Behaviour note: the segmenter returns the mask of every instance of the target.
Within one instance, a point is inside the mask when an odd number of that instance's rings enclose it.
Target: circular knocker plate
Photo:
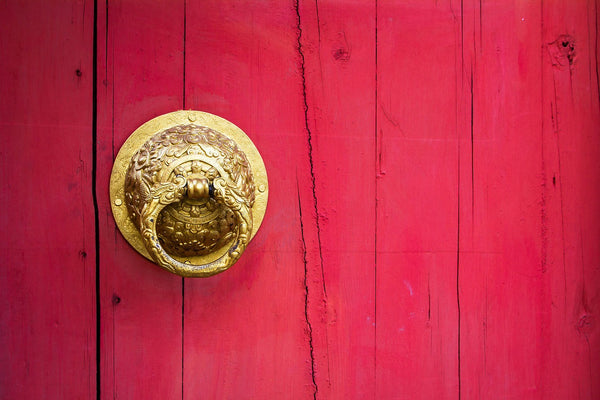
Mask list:
[[[260,226],[265,214],[268,196],[268,182],[264,163],[257,149],[245,133],[232,123],[218,116],[198,111],[176,111],[152,119],[135,130],[122,146],[115,160],[110,181],[110,195],[112,210],[117,226],[125,238],[139,253],[166,269],[181,276],[206,277],[224,271],[237,261]]]

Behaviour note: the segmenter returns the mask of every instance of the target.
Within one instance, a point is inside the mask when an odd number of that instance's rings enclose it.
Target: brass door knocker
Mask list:
[[[117,225],[125,238],[137,251],[160,266],[178,275],[189,277],[207,277],[226,270],[237,261],[258,229],[265,214],[268,195],[268,184],[265,166],[257,149],[243,131],[229,121],[208,113],[196,111],[177,111],[157,117],[140,126],[124,143],[115,159],[110,182],[110,195],[113,214]]]

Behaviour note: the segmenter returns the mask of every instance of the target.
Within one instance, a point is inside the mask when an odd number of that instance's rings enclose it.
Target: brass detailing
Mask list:
[[[187,195],[189,199],[208,199],[210,192],[209,180],[205,177],[200,178],[188,178],[188,188]]]
[[[126,142],[117,157],[111,178],[111,203],[117,224],[127,240],[139,251],[165,269],[183,276],[209,276],[225,270],[238,260],[263,218],[268,194],[266,174],[260,155],[247,136],[233,124],[214,115],[195,111],[180,111],[158,117],[141,126]]]

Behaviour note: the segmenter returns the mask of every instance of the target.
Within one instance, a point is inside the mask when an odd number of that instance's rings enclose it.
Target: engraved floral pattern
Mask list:
[[[190,124],[172,127],[151,137],[133,156],[125,179],[125,198],[130,218],[141,233],[148,251],[159,264],[172,271],[182,272],[208,268],[225,269],[238,259],[249,240],[252,229],[251,208],[255,200],[255,187],[250,165],[247,158],[234,141],[222,134],[207,127]],[[187,178],[206,177],[212,184],[212,197],[200,200],[187,199]],[[196,266],[177,261],[172,256],[191,256],[209,253],[230,243],[229,249],[223,256],[209,265]]]

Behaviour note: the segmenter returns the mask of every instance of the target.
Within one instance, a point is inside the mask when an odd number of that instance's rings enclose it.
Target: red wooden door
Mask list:
[[[599,5],[592,1],[408,1],[191,1],[30,0],[0,3],[2,170],[2,263],[0,278],[0,398],[251,399],[596,399],[600,397],[600,189]],[[134,251],[116,229],[109,205],[108,182],[114,157],[129,134],[146,120],[176,109],[198,109],[219,115],[242,127],[260,150],[270,178],[269,206],[262,227],[238,263],[225,273],[206,279],[182,279],[155,266]]]

